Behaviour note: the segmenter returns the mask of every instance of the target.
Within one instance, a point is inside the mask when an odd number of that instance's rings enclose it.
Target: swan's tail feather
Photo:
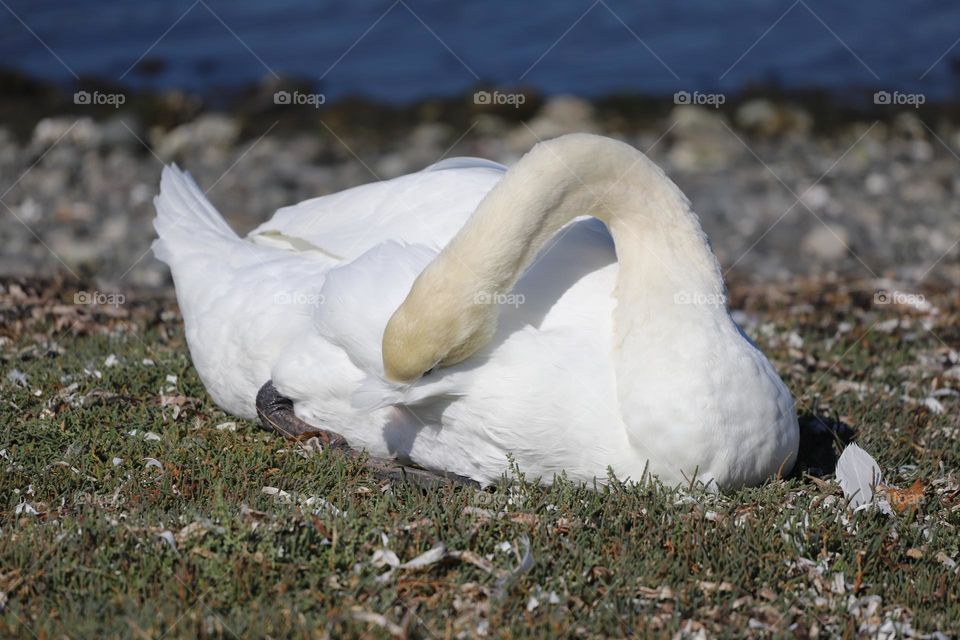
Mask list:
[[[236,415],[252,418],[256,416],[255,399],[257,391],[270,376],[270,372],[277,356],[290,341],[309,332],[313,307],[308,303],[296,303],[294,295],[313,292],[321,282],[326,263],[309,257],[308,252],[296,253],[254,244],[238,236],[210,203],[194,179],[175,166],[167,166],[162,172],[160,193],[154,200],[157,214],[153,224],[159,237],[153,244],[154,255],[170,267],[194,365],[208,391],[219,406]]]
[[[153,223],[159,237],[153,244],[153,250],[156,257],[172,267],[183,255],[209,251],[211,246],[226,241],[235,242],[240,239],[209,201],[202,190],[188,173],[181,171],[175,164],[164,168],[162,173],[160,194],[153,199],[157,213]]]

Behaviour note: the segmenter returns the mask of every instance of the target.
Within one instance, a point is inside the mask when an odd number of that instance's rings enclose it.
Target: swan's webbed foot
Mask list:
[[[800,439],[797,459],[791,476],[799,477],[805,474],[816,477],[822,477],[834,473],[838,456],[837,451],[853,440],[854,430],[845,423],[812,414],[798,416]]]
[[[457,484],[479,488],[479,484],[470,478],[447,472],[435,472],[401,464],[393,460],[364,456],[359,452],[351,448],[345,438],[338,434],[309,424],[295,415],[292,401],[279,393],[271,382],[267,381],[258,392],[256,400],[257,413],[263,428],[290,439],[303,440],[317,437],[324,447],[342,451],[346,456],[356,459],[363,458],[364,463],[378,480],[397,482],[408,482],[425,489],[434,489],[451,484]]]

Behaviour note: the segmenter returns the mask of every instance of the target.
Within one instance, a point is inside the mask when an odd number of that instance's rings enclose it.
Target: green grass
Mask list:
[[[873,634],[887,620],[919,632],[952,631],[960,613],[956,594],[960,515],[957,467],[960,455],[956,397],[942,396],[943,415],[902,398],[921,400],[938,388],[958,388],[960,381],[949,373],[960,341],[956,294],[929,294],[941,313],[927,316],[869,306],[869,294],[804,285],[781,293],[733,287],[734,306],[746,306],[761,322],[748,330],[773,359],[805,409],[842,417],[858,429],[858,441],[879,460],[889,481],[903,488],[919,478],[925,491],[921,503],[894,516],[848,512],[835,482],[799,479],[723,495],[666,488],[652,482],[584,488],[561,480],[547,488],[516,478],[487,493],[452,487],[428,495],[406,486],[381,486],[361,468],[335,454],[312,453],[220,412],[207,397],[190,363],[175,305],[170,299],[130,300],[118,309],[72,305],[74,289],[54,283],[6,283],[0,293],[0,360],[0,636],[45,638],[164,637],[465,637],[670,636],[679,631],[725,637]],[[405,562],[441,543],[453,554],[420,570],[375,567],[374,553],[387,547]],[[871,325],[893,317],[909,324],[888,332]],[[532,567],[520,571],[524,541],[529,539]],[[6,376],[15,369],[26,376],[26,385]],[[280,488],[290,496],[266,494],[264,487]],[[790,346],[790,331],[804,340]],[[235,421],[236,431],[217,427]]]

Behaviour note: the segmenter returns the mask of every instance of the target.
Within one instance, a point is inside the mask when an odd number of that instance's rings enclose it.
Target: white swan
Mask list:
[[[526,475],[549,481],[560,472],[577,481],[603,480],[611,468],[618,477],[639,479],[647,469],[669,484],[699,480],[723,489],[755,484],[791,470],[798,451],[798,426],[793,398],[766,358],[745,336],[728,314],[719,266],[685,196],[647,157],[624,142],[577,133],[539,144],[508,171],[493,162],[469,159],[446,160],[421,172],[286,207],[243,240],[233,233],[190,178],[174,167],[164,169],[157,207],[155,255],[171,266],[193,362],[213,399],[228,412],[252,419],[257,391],[269,379],[303,420],[342,435],[354,448],[469,477],[485,485],[498,479],[513,460]]]

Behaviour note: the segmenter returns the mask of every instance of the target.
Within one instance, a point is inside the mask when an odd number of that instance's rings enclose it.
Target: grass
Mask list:
[[[945,412],[925,398],[960,387],[958,297],[954,292],[926,292],[937,314],[872,303],[873,290],[850,283],[803,283],[781,288],[733,286],[732,302],[758,320],[745,328],[769,354],[805,409],[841,417],[858,430],[858,442],[879,460],[888,482],[904,488],[919,479],[923,498],[893,515],[848,512],[836,482],[795,479],[722,495],[648,482],[583,488],[561,480],[546,488],[515,476],[488,493],[451,487],[428,495],[406,486],[381,486],[353,462],[287,443],[215,408],[192,369],[175,304],[169,297],[129,299],[119,306],[73,305],[75,287],[58,282],[5,282],[0,290],[0,470],[0,636],[45,638],[176,637],[632,637],[708,634],[719,637],[908,634],[952,631],[960,613],[956,592],[960,517],[960,432],[955,391],[936,395]],[[442,559],[420,568],[389,568],[443,544]]]

